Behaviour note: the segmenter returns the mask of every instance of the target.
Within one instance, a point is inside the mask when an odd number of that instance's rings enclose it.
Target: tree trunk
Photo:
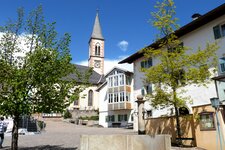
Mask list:
[[[18,150],[18,133],[19,121],[19,117],[18,116],[14,118],[13,123],[12,135],[11,150]]]
[[[181,134],[180,122],[179,118],[179,114],[177,106],[175,106],[175,111],[176,125],[177,130],[178,144],[177,142],[178,146],[181,146],[182,145]]]

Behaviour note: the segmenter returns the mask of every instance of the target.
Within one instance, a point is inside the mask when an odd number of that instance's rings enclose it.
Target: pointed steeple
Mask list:
[[[95,21],[92,33],[91,38],[100,39],[104,40],[104,36],[103,38],[100,22],[99,20],[98,9],[97,11]]]

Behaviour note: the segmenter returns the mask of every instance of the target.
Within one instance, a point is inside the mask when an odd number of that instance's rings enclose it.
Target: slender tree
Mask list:
[[[183,46],[183,43],[178,38],[175,31],[179,28],[176,22],[178,20],[174,17],[175,13],[175,6],[173,0],[164,0],[161,2],[157,2],[156,7],[157,11],[152,13],[152,23],[159,31],[154,47],[148,47],[143,50],[146,58],[151,58],[158,61],[158,63],[147,69],[142,69],[145,73],[146,76],[145,81],[154,85],[153,93],[149,96],[151,105],[156,108],[174,107],[175,112],[177,135],[178,139],[182,138],[181,137],[180,125],[179,116],[179,107],[185,107],[191,100],[191,98],[184,96],[185,89],[188,85],[205,86],[210,82],[210,76],[216,72],[217,62],[216,51],[218,47],[216,43],[207,43],[204,49],[200,48],[200,47],[196,50]],[[182,144],[180,139],[177,144]]]
[[[41,113],[62,112],[74,99],[78,97],[80,92],[85,88],[85,85],[79,85],[77,80],[86,84],[91,73],[90,69],[83,75],[76,70],[75,66],[70,63],[71,57],[69,48],[70,38],[69,34],[66,33],[62,38],[58,38],[58,35],[55,29],[55,23],[45,23],[41,5],[38,8],[34,10],[28,15],[27,20],[24,20],[24,13],[23,9],[18,9],[18,19],[15,21],[9,21],[5,26],[1,27],[0,48],[0,113],[4,115],[13,117],[13,125],[11,149],[16,150],[18,149],[18,128],[20,117],[23,115],[30,115],[33,113]],[[77,75],[76,81],[66,77],[72,73]]]

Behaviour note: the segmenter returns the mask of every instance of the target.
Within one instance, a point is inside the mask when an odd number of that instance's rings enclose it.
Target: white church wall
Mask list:
[[[106,118],[108,115],[108,106],[107,91],[107,85],[103,87],[99,92],[99,125],[102,125],[104,127],[108,127],[108,123],[106,122]]]

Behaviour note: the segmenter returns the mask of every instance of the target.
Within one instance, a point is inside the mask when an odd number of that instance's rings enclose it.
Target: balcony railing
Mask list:
[[[108,106],[108,110],[123,110],[132,109],[131,104],[130,102],[120,102],[116,103],[109,103]]]
[[[108,91],[109,93],[120,92],[124,91],[131,92],[131,86],[127,85],[125,86],[111,87],[108,88]]]

